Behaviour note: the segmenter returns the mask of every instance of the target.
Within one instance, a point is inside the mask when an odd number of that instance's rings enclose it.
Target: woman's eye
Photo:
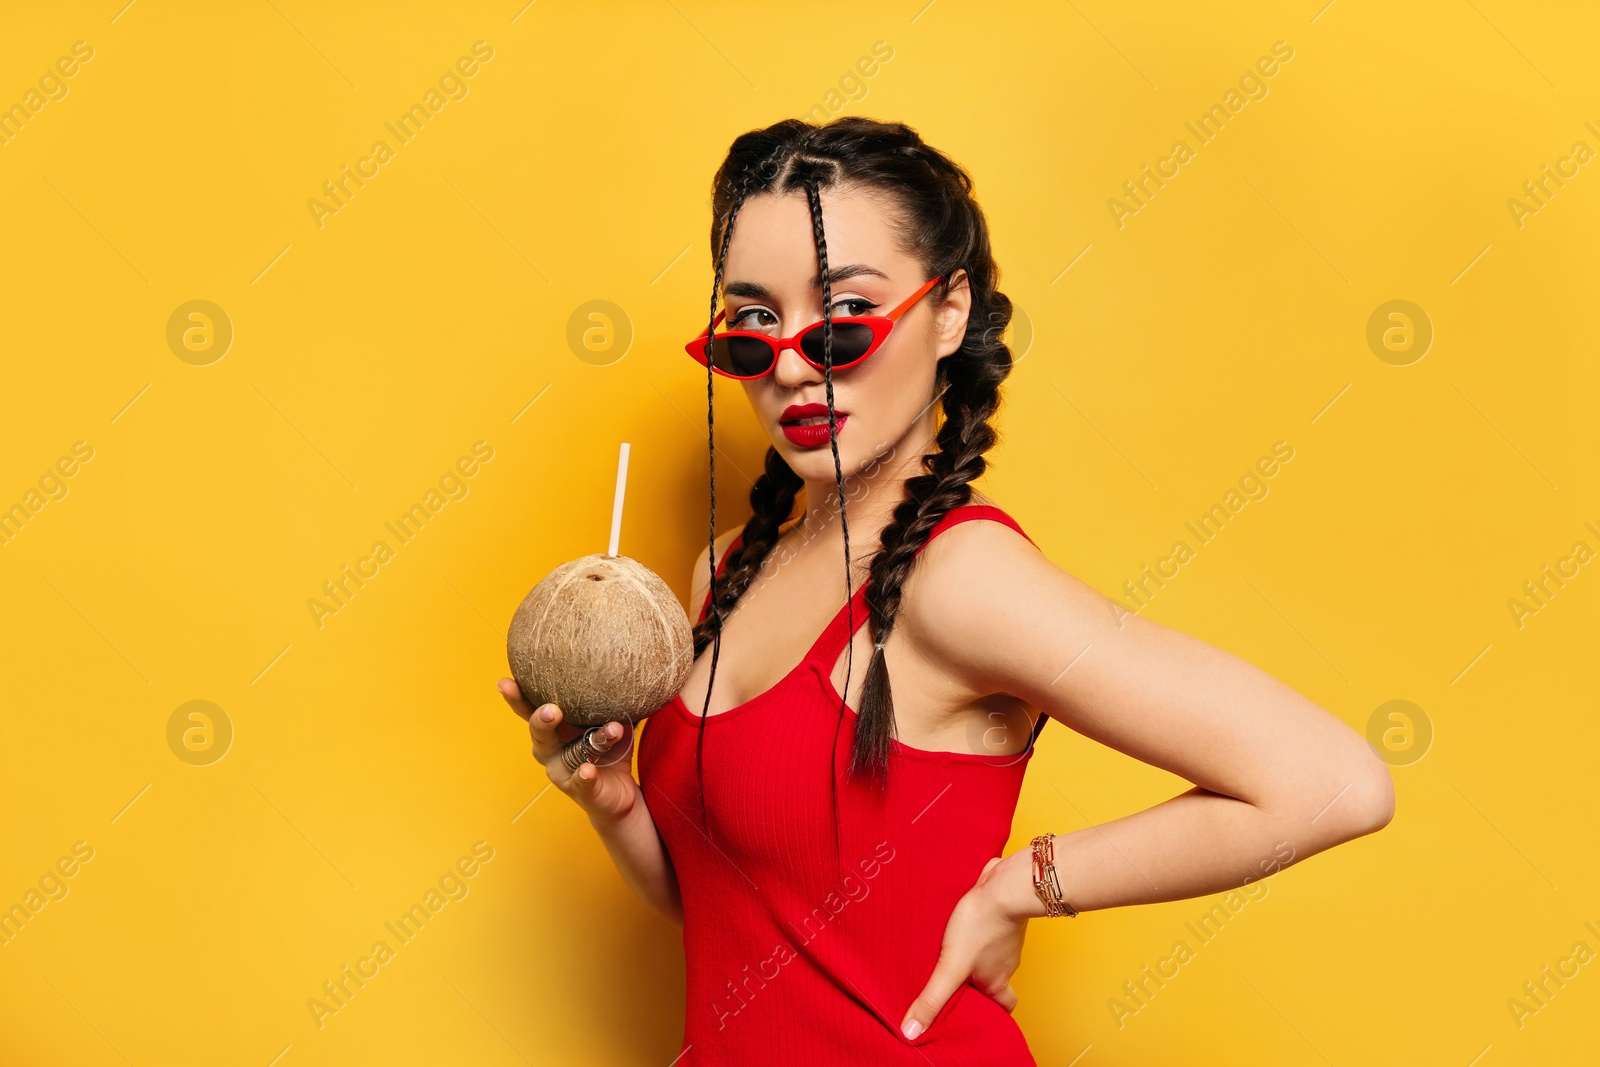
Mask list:
[[[751,308],[740,312],[728,319],[728,328],[736,330],[753,330],[769,328],[777,322],[768,310],[761,308]]]
[[[852,298],[835,302],[834,309],[845,308],[844,316],[857,317],[864,315],[879,305],[862,298]]]

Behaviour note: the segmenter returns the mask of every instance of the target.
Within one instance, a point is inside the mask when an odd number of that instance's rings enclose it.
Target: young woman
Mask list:
[[[1013,986],[1029,919],[1219,893],[1387,824],[1394,808],[1389,772],[1360,734],[1284,684],[1226,652],[1125,610],[1048,561],[1011,517],[972,488],[997,434],[991,425],[1013,357],[1000,338],[1011,314],[968,174],[903,124],[844,117],[823,126],[791,119],[736,138],[713,183],[711,243],[715,274],[708,327],[687,348],[706,367],[712,506],[708,545],[692,569],[696,659],[681,694],[647,720],[639,735],[639,782],[631,774],[632,730],[617,721],[579,736],[553,705],[531,708],[509,678],[499,683],[507,702],[530,723],[534,754],[553,782],[587,812],[627,884],[684,931],[688,1015],[680,1064],[1034,1064],[1015,1019]],[[1002,854],[1034,740],[1048,719],[1192,782],[1195,787],[1147,810]],[[716,537],[713,377],[736,378],[772,443],[744,525]]]

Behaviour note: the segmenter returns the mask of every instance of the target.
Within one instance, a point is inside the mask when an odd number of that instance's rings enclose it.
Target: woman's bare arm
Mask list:
[[[1359,733],[1282,682],[1223,649],[1129,613],[1052,563],[1015,531],[998,523],[968,521],[930,543],[907,585],[903,636],[977,693],[1010,693],[1090,738],[1191,781],[1197,787],[1141,812],[1057,837],[1054,854],[1065,900],[1080,911],[1193,897],[1240,886],[1344,841],[1373,832],[1393,818],[1394,794],[1389,770]],[[1022,849],[1005,858],[993,873],[999,898],[1011,916],[1046,914],[1033,891],[1030,850]]]
[[[628,813],[614,820],[590,818],[591,824],[605,846],[625,883],[654,910],[679,927],[683,925],[682,903],[676,873],[642,795]]]

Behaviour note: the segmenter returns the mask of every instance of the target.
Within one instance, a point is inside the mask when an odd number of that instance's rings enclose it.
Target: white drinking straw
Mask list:
[[[618,552],[621,522],[625,492],[630,444],[624,441],[620,446],[608,556],[616,557]]]

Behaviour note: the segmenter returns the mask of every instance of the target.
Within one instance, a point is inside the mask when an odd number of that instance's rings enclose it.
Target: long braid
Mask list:
[[[709,492],[708,538],[708,563],[713,610],[717,610],[717,562],[715,550],[716,528],[715,452],[714,435],[714,373],[709,352],[706,359]],[[723,226],[720,247],[717,252],[707,331],[708,348],[713,331],[727,251],[736,217],[742,207],[754,178],[754,170],[748,170],[738,193],[734,198]],[[703,748],[706,718],[711,698],[712,686],[709,679],[697,731],[696,748],[696,769],[701,782],[700,805],[703,831],[709,834],[708,818],[703,785]],[[713,635],[710,679],[714,680],[721,642],[719,624]]]
[[[830,443],[835,469],[840,511],[840,523],[844,549],[846,588],[847,635],[854,635],[854,592],[847,517],[846,497],[837,438],[837,414],[835,409],[832,374],[832,344],[831,287],[822,212],[815,174],[807,177],[805,185],[812,222],[822,288],[823,324],[823,363]],[[830,785],[834,816],[835,858],[842,856],[838,819],[837,764],[838,734],[843,722],[853,658],[853,643],[847,639],[846,679],[841,693],[833,744],[830,749]]]
[[[971,484],[986,471],[985,454],[998,439],[988,421],[1000,406],[999,386],[1011,367],[1010,352],[990,334],[991,349],[982,360],[947,357],[940,364],[944,421],[937,435],[938,452],[922,457],[929,473],[906,479],[907,498],[895,508],[890,522],[880,534],[881,550],[873,556],[866,600],[874,649],[863,684],[860,724],[852,751],[851,771],[879,772],[880,787],[886,787],[887,765],[895,733],[893,697],[883,648],[901,606],[904,584],[932,530],[950,511],[971,501]],[[1008,300],[1004,312],[1009,319]]]

